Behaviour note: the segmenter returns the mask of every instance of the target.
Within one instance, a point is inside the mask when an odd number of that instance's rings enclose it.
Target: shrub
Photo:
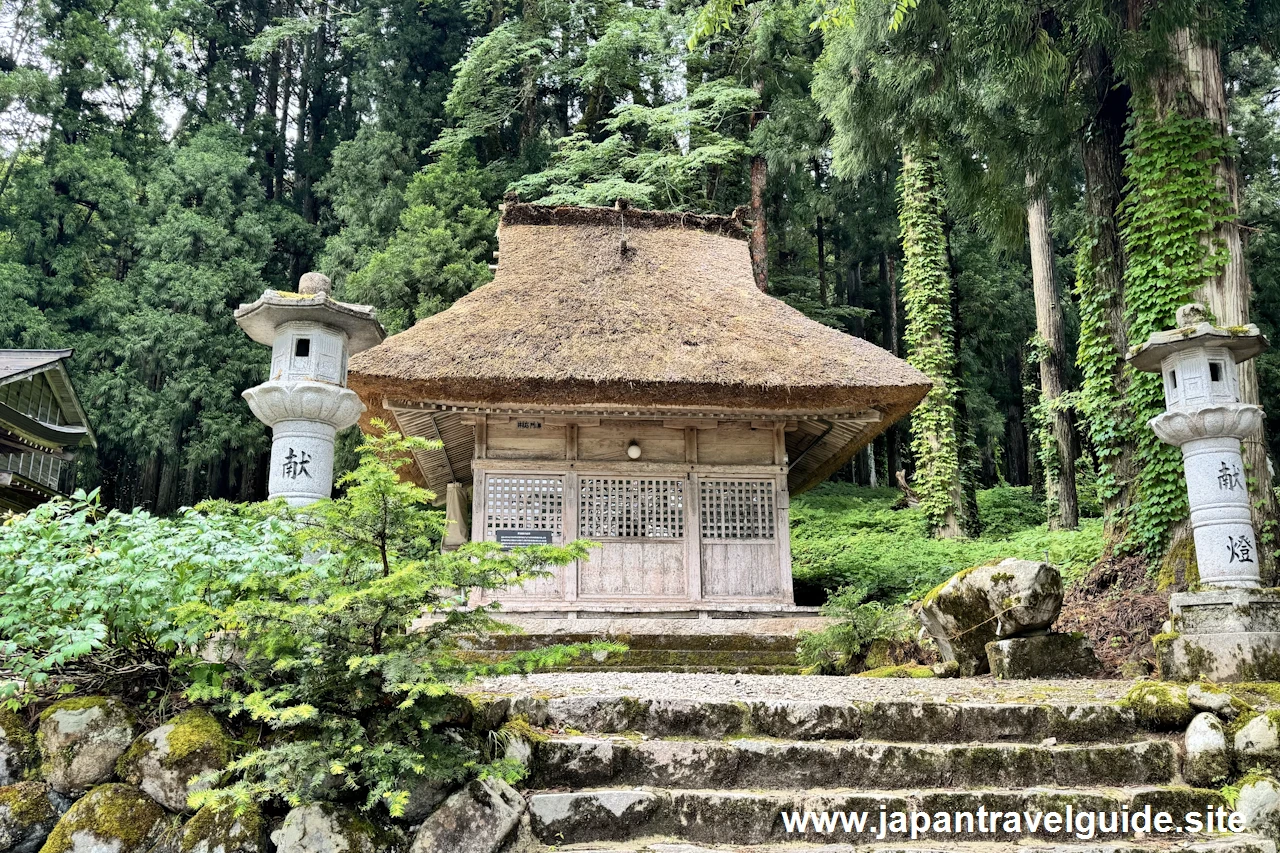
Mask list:
[[[260,746],[230,764],[224,785],[196,795],[192,804],[243,807],[271,798],[291,804],[362,798],[366,809],[383,802],[394,817],[401,815],[415,781],[461,779],[477,772],[515,779],[523,769],[513,761],[482,759],[483,739],[467,730],[469,704],[455,696],[454,687],[479,675],[521,671],[565,662],[585,652],[624,650],[613,643],[564,646],[517,653],[497,664],[474,664],[459,647],[462,637],[506,629],[491,615],[497,605],[467,608],[471,591],[517,585],[545,574],[545,568],[587,556],[587,542],[504,550],[491,543],[471,543],[450,554],[439,551],[442,514],[429,510],[432,494],[397,476],[413,451],[440,445],[388,433],[365,438],[358,467],[339,481],[345,496],[295,512],[300,542],[313,557],[286,573],[252,578],[221,604],[195,602],[178,610],[181,624],[232,635],[238,652],[219,675],[189,689],[192,700],[213,702],[233,718],[247,719],[265,729]]]
[[[834,674],[847,674],[860,668],[873,642],[880,641],[895,643],[911,643],[915,624],[907,608],[867,601],[866,590],[845,587],[832,596],[822,607],[822,614],[836,621],[819,632],[802,632],[799,639],[798,658],[800,663],[814,672]]]
[[[9,517],[0,528],[0,695],[12,708],[52,689],[67,691],[79,686],[96,690],[116,687],[122,679],[136,689],[166,683],[172,657],[204,638],[197,628],[175,623],[171,607],[194,599],[215,607],[226,601],[233,586],[248,580],[284,573],[301,558],[289,523],[267,516],[249,518],[226,512],[203,513],[189,510],[171,518],[160,518],[143,511],[103,511],[96,490],[41,504],[26,514]]]

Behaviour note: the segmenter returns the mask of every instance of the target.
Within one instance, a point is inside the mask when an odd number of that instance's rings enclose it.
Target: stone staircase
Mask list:
[[[1108,701],[1061,702],[903,699],[775,701],[702,700],[627,696],[548,696],[533,693],[499,700],[499,711],[509,719],[523,718],[548,734],[535,743],[527,786],[531,833],[544,850],[613,853],[661,853],[809,851],[983,851],[1026,846],[1032,851],[1151,851],[1188,848],[1236,853],[1275,853],[1275,844],[1252,836],[1106,831],[1084,839],[1069,833],[1006,823],[1008,813],[1101,811],[1170,812],[1180,824],[1186,814],[1224,805],[1220,791],[1190,788],[1181,780],[1182,733],[1142,731],[1131,712]],[[995,829],[919,835],[891,829],[878,839],[881,811],[1003,813]],[[864,831],[815,831],[813,823],[788,833],[783,814],[807,812],[868,813]]]

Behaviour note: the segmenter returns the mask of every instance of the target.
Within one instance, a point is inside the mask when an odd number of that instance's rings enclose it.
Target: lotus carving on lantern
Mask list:
[[[1194,411],[1169,410],[1151,419],[1148,424],[1161,440],[1172,445],[1181,446],[1192,440],[1203,438],[1232,437],[1243,439],[1261,430],[1263,419],[1262,409],[1254,405],[1235,403],[1207,407]]]
[[[269,382],[246,390],[243,394],[255,416],[269,426],[288,420],[307,420],[331,425],[338,430],[346,429],[357,422],[365,407],[355,392],[349,389],[322,382],[299,381],[295,382]]]

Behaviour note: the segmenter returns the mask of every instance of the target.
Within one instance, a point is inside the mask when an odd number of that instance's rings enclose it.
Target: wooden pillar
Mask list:
[[[563,520],[563,544],[579,538],[579,475],[571,470],[564,475],[565,488]],[[580,560],[575,560],[563,567],[562,597],[566,601],[576,601],[578,597]],[[574,434],[573,442],[576,450],[576,428],[570,427],[568,431]]]
[[[785,603],[794,605],[794,598],[791,569],[791,550],[789,534],[789,493],[787,477],[784,472],[776,479],[776,514],[781,596]]]
[[[687,586],[689,600],[696,602],[702,600],[701,549],[701,542],[699,500],[699,475],[691,472],[686,483],[687,492],[684,503],[685,517],[685,558],[688,582]],[[696,430],[691,430],[694,434],[694,440],[696,444]]]

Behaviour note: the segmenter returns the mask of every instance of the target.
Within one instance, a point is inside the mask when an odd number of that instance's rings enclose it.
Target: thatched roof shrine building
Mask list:
[[[444,449],[418,455],[418,480],[441,495],[472,485],[473,539],[513,543],[589,538],[603,545],[589,560],[551,579],[502,597],[516,609],[770,607],[791,604],[787,498],[820,482],[920,401],[930,387],[925,375],[871,343],[819,324],[755,288],[743,225],[731,218],[613,209],[556,208],[508,203],[499,226],[499,260],[495,278],[448,309],[350,359],[349,382],[368,406],[363,423],[380,416],[409,434],[441,439]]]

